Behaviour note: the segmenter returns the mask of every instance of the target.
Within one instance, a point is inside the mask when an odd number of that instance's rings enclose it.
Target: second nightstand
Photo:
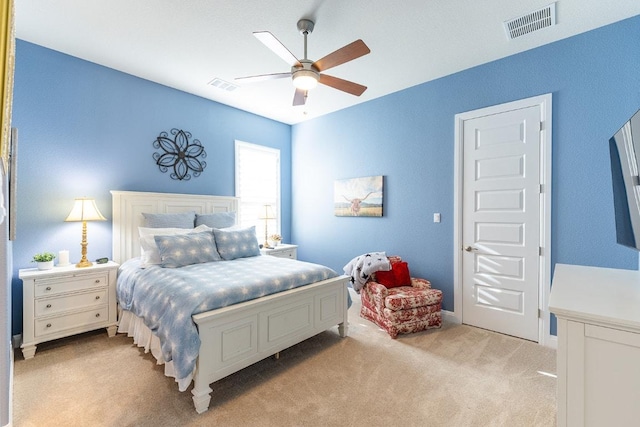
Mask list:
[[[289,244],[281,244],[273,248],[268,249],[264,248],[260,250],[263,255],[267,255],[274,256],[284,258],[297,259],[297,245]]]

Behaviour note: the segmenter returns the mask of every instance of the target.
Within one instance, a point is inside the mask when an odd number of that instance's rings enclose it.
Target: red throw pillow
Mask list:
[[[395,284],[395,277],[392,270],[388,270],[390,271],[376,271],[375,274],[375,278],[376,282],[381,284],[388,288],[394,287],[398,285]]]
[[[411,286],[411,280],[410,273],[408,267],[408,263],[403,261],[398,263],[394,266],[393,270],[398,286]]]
[[[401,261],[403,262],[398,262],[392,263],[392,270],[388,271],[376,271],[376,281],[388,288],[403,286],[411,286],[411,280],[407,262]]]

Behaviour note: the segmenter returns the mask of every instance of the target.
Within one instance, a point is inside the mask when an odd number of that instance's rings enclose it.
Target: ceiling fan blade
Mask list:
[[[320,83],[351,94],[356,96],[360,96],[368,87],[349,81],[345,80],[325,74],[321,74],[319,79],[319,83]]]
[[[296,89],[293,100],[293,106],[305,105],[307,95],[306,91],[300,89]]]
[[[250,83],[268,80],[280,79],[281,78],[291,77],[290,71],[285,73],[277,73],[257,75],[253,76],[239,77],[235,78],[235,80],[240,80],[244,82]]]
[[[259,32],[253,32],[254,36],[259,40],[266,46],[291,66],[299,66],[301,65],[298,59],[272,34],[267,31],[261,31]]]
[[[312,64],[320,72],[360,57],[370,53],[370,50],[364,42],[359,39],[329,54]]]

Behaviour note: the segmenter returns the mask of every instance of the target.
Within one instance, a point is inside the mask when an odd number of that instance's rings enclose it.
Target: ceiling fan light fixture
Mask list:
[[[293,78],[293,84],[297,89],[304,90],[309,90],[314,88],[317,86],[319,78],[319,74],[312,70],[301,69],[293,73],[292,80]]]

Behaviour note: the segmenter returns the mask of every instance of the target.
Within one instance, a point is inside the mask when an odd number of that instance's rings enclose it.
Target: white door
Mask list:
[[[541,205],[540,200],[541,176],[540,166],[541,114],[539,104],[524,108],[466,119],[462,125],[463,173],[462,206],[462,322],[468,324],[538,342],[539,275]]]

